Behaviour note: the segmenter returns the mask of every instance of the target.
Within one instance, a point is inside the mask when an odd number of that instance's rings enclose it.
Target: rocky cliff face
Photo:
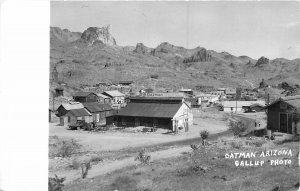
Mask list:
[[[198,51],[190,57],[184,59],[183,62],[183,63],[198,62],[210,62],[212,58],[212,56],[208,53],[206,49],[202,48],[204,49],[202,49]]]
[[[260,57],[262,58],[259,58],[255,65],[256,66],[260,66],[265,65],[269,63],[269,59],[264,57]]]
[[[100,28],[96,27],[90,27],[86,30],[85,30],[81,36],[81,40],[82,40],[90,44],[101,43],[108,45],[116,45],[116,41],[114,37],[111,35],[110,30],[110,25],[105,26]]]
[[[71,32],[67,29],[62,29],[58,27],[50,27],[50,42],[53,43],[57,42],[60,43],[66,43],[75,41],[81,38],[81,33],[79,32]]]
[[[150,51],[150,48],[146,47],[143,43],[137,43],[136,48],[135,47],[134,52],[142,54],[150,53],[151,49]]]

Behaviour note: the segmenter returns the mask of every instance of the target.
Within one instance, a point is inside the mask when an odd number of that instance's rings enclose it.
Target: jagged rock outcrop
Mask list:
[[[50,27],[50,42],[53,43],[57,43],[55,42],[62,43],[66,43],[75,41],[81,38],[81,33],[79,32],[71,32],[67,29],[62,29],[58,27]]]
[[[147,47],[142,43],[137,43],[136,47],[134,51],[134,52],[142,54],[145,54],[150,52],[150,49]]]
[[[196,62],[210,62],[212,60],[212,56],[208,53],[206,49],[202,48],[204,49],[202,49],[198,51],[190,57],[184,59],[183,62],[183,63]]]
[[[86,30],[85,30],[81,36],[81,40],[82,40],[90,44],[94,44],[101,43],[108,45],[116,45],[116,42],[115,38],[111,35],[110,30],[110,25],[105,26],[100,28],[96,27],[90,27]]]
[[[255,65],[256,66],[260,66],[265,65],[269,63],[269,59],[264,57],[260,57],[262,58],[259,58]]]

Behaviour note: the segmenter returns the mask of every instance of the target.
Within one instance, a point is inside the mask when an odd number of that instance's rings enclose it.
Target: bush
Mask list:
[[[233,147],[231,148],[239,149],[243,147],[243,143],[240,141],[234,141],[229,144]]]
[[[236,121],[238,122],[232,121],[230,121],[229,126],[229,130],[236,136],[240,136],[241,134],[242,133],[246,131],[247,127],[242,121]]]
[[[81,164],[81,168],[82,178],[85,179],[88,173],[88,172],[91,168],[90,162],[86,162]]]
[[[62,184],[65,180],[65,178],[59,178],[55,173],[55,177],[54,178],[50,178],[49,176],[48,183],[48,191],[61,191],[64,186],[64,184]]]
[[[49,155],[53,157],[61,157],[66,158],[64,157],[69,157],[73,154],[77,152],[80,147],[80,145],[73,139],[62,139],[57,137],[53,140],[52,141],[50,137],[49,151]]]
[[[72,162],[71,166],[73,170],[74,169],[76,170],[79,169],[80,165],[80,164],[77,159],[73,159]]]
[[[151,157],[150,155],[146,155],[144,150],[140,151],[139,151],[138,155],[135,159],[135,161],[139,161],[143,164],[146,165],[144,164],[149,164]]]
[[[202,140],[202,145],[205,145],[205,141],[208,137],[209,136],[209,132],[206,130],[204,130],[200,132],[200,136]]]

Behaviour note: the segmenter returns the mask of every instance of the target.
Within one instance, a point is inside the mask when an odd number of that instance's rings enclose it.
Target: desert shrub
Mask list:
[[[200,132],[200,136],[202,140],[202,145],[205,145],[205,142],[209,135],[209,132],[207,130],[203,130]]]
[[[100,156],[92,156],[90,160],[90,162],[96,162],[96,163],[103,160]]]
[[[53,140],[50,141],[49,146],[49,152],[50,156],[55,157],[63,157],[63,158],[71,156],[71,155],[76,153],[79,150],[80,146],[74,139],[66,139],[58,138],[58,137]]]
[[[135,157],[135,161],[140,161],[141,163],[145,165],[145,164],[149,164],[151,157],[150,155],[146,155],[144,150],[141,151],[140,150],[136,158]]]
[[[208,156],[208,149],[206,147],[200,146],[195,149],[193,147],[195,147],[191,145],[192,149],[193,148],[193,151],[189,155],[191,163],[191,169],[196,172],[200,171],[205,172],[209,170],[210,168],[208,164],[209,163],[208,159],[209,160],[207,156]]]
[[[233,147],[231,148],[239,149],[243,147],[243,143],[240,141],[233,141],[229,144]]]
[[[85,179],[88,173],[88,172],[91,168],[90,162],[85,162],[81,164],[81,174],[83,179]]]
[[[247,127],[242,121],[236,121],[238,122],[232,121],[230,121],[229,126],[229,130],[236,136],[240,136],[241,134],[242,133],[246,131]]]
[[[76,170],[79,169],[80,165],[80,162],[76,159],[73,159],[71,165],[69,166],[73,167],[71,168]]]
[[[65,178],[59,178],[55,173],[55,177],[49,177],[48,182],[48,191],[61,191],[64,186],[63,182],[65,181]]]

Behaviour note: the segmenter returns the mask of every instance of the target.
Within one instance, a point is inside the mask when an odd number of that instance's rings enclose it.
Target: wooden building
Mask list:
[[[124,104],[125,102],[125,95],[122,93],[116,90],[111,90],[113,91],[106,91],[102,93],[102,94],[111,98],[112,100],[112,104]]]
[[[223,107],[225,112],[243,112],[249,107],[254,104],[265,105],[265,101],[225,101],[223,102],[222,103]]]
[[[94,103],[83,103],[83,105],[92,115],[92,121],[97,125],[109,125],[112,123],[112,119],[108,119],[107,121],[107,118],[109,118],[113,117],[113,110],[111,106],[107,104],[101,104],[96,102]]]
[[[267,112],[267,129],[272,131],[275,132],[280,132],[292,134],[296,133],[296,128],[298,128],[300,122],[298,121],[298,125],[296,122],[299,118],[300,106],[300,95],[296,96],[292,96],[281,98],[267,106],[266,108]],[[298,118],[297,115],[297,111],[298,113]]]
[[[82,109],[72,109],[68,111],[65,115],[60,117],[60,124],[61,126],[65,126],[75,124],[79,121],[85,121],[87,123],[91,123],[92,121],[92,114],[88,112],[85,108],[80,108]]]
[[[111,104],[112,100],[113,99],[103,94],[97,94],[98,98],[98,102],[102,104]]]
[[[74,101],[83,103],[92,102],[97,102],[98,98],[98,97],[95,93],[91,92],[76,92],[73,96]]]
[[[73,109],[81,109],[85,107],[80,103],[78,102],[71,102],[69,103],[64,103],[59,106],[56,111],[56,116],[59,117],[63,116],[69,111]]]
[[[65,95],[63,93],[64,89],[62,87],[58,87],[56,88],[55,89],[55,96],[57,97]]]
[[[190,108],[183,100],[183,98],[169,98],[157,97],[153,98],[149,97],[136,97],[130,99],[130,103],[128,103],[126,107],[120,110],[116,115],[116,121],[118,126],[132,127],[141,126],[163,128],[172,130],[176,132],[180,129],[185,129],[185,131],[188,131],[189,126],[192,125],[193,116],[190,112]]]

